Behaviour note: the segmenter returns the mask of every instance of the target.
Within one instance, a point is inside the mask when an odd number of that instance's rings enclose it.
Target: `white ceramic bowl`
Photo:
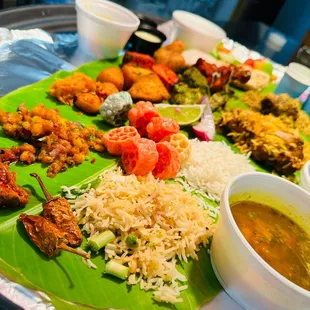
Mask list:
[[[310,192],[310,161],[308,161],[303,167],[300,174],[300,183],[299,185],[307,191]]]
[[[224,38],[226,37],[226,32],[221,28],[212,22],[198,15],[184,11],[178,10],[173,12],[173,19],[175,27],[174,31],[173,38],[182,40],[186,45],[187,48],[192,48],[199,49],[206,52],[211,52],[214,47]]]
[[[129,39],[133,32],[137,30],[140,22],[137,16],[127,9],[110,1],[100,0],[76,0],[77,20],[77,25],[79,37],[79,47],[82,51],[93,55],[98,58],[112,58],[117,57]]]
[[[284,277],[276,271],[259,256],[242,235],[233,218],[230,207],[230,203],[243,199],[251,199],[276,208],[292,218],[291,214],[299,215],[298,223],[310,234],[310,194],[298,186],[279,177],[264,173],[253,172],[239,175],[227,185],[221,197],[220,218],[213,239],[211,247],[211,259],[213,268],[219,280],[226,291],[234,300],[246,309],[310,309],[310,292],[298,286]]]

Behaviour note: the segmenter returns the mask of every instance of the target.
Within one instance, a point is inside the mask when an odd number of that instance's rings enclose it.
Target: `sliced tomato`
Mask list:
[[[158,153],[158,161],[153,171],[152,172],[155,178],[166,179],[175,178],[180,169],[181,163],[180,157],[179,153],[176,148],[172,146],[169,142],[161,142],[156,144],[156,148]]]
[[[157,109],[153,106],[151,102],[149,102],[141,101],[137,103],[135,107],[131,109],[128,113],[128,118],[130,122],[130,125],[135,127],[138,131],[141,136],[147,136],[147,134],[146,127],[153,117],[158,117],[159,115]]]
[[[177,74],[165,65],[163,64],[155,64],[154,66],[153,64],[152,70],[158,75],[165,86],[170,93],[171,90],[173,85],[177,84],[179,81]]]
[[[148,139],[144,138],[137,138],[139,139],[130,140],[125,142],[122,148],[122,161],[123,167],[127,174],[133,174],[141,176],[144,176],[150,173],[155,167],[158,160],[158,153],[156,148],[156,144],[152,141]]]
[[[134,66],[137,66],[142,67],[148,69],[152,69],[152,67],[155,63],[155,59],[150,56],[149,55],[136,52],[126,52],[123,58],[122,66],[123,65],[128,63]]]
[[[250,59],[247,59],[244,63],[244,64],[249,66],[254,67],[254,60],[249,58]]]
[[[141,137],[135,128],[131,126],[122,126],[124,127],[115,128],[103,136],[104,143],[109,153],[112,155],[118,156],[122,154],[122,147],[124,143],[124,142],[136,139]]]
[[[178,124],[175,120],[169,118],[159,117],[153,117],[151,121],[149,123],[146,128],[148,135],[149,138],[156,142],[160,141],[168,135],[177,133],[181,130]]]

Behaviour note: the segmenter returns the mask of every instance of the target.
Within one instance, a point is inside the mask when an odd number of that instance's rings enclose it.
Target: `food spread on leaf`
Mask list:
[[[0,210],[26,207],[19,217],[30,240],[49,258],[62,259],[61,252],[65,251],[82,256],[85,264],[94,270],[98,267],[89,259],[98,257],[105,262],[104,269],[100,270],[100,278],[110,279],[112,275],[128,285],[139,285],[141,290],[152,291],[153,299],[160,303],[186,303],[184,296],[192,284],[191,276],[184,266],[195,263],[203,249],[209,245],[219,214],[219,201],[226,185],[240,173],[255,171],[254,163],[294,182],[296,174],[310,157],[310,146],[301,135],[310,135],[310,122],[299,101],[285,94],[260,93],[262,89],[270,83],[273,66],[265,59],[248,59],[245,64],[235,61],[230,50],[219,44],[213,53],[224,62],[215,64],[200,58],[191,66],[187,66],[182,53],[185,49],[183,42],[178,40],[159,49],[152,56],[134,52],[126,52],[120,66],[101,67],[94,73],[73,72],[64,78],[53,80],[49,88],[42,94],[56,106],[55,99],[63,104],[59,110],[45,106],[45,101],[37,102],[29,109],[26,101],[9,109],[0,108],[0,123],[4,137],[23,143],[19,145],[6,144],[0,147]],[[38,196],[37,189],[26,190],[16,184],[22,183],[18,171],[25,165],[31,165],[36,162],[47,165],[47,177],[59,179],[69,169],[78,177],[74,186],[63,185],[64,197],[50,194],[36,172],[31,174],[38,182],[46,199],[41,209],[27,209],[27,203]],[[86,181],[80,166],[89,160],[98,173]],[[83,111],[82,119],[87,123],[75,121],[72,113],[67,119],[63,111]],[[103,172],[106,162],[97,159],[113,158],[116,166]],[[235,104],[237,100],[242,100],[243,108]],[[93,152],[101,153],[98,157],[92,158]],[[61,189],[53,187],[54,194]],[[15,168],[11,172],[9,163]]]

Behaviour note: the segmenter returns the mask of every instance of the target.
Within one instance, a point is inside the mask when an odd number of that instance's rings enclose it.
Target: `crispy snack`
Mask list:
[[[118,93],[118,88],[113,84],[109,82],[103,82],[105,83],[99,82],[97,82],[96,85],[97,89],[96,90],[97,95],[101,98],[105,99],[110,95],[116,93]]]
[[[31,145],[27,143],[26,143],[19,146],[14,146],[10,148],[4,148],[0,149],[0,162],[6,162],[11,163],[19,161],[24,162],[28,164],[31,164],[35,162],[36,158],[36,149]]]
[[[190,156],[192,147],[188,139],[184,134],[178,133],[177,134],[173,134],[165,137],[165,138],[161,140],[161,142],[166,141],[170,143],[179,153],[181,162],[181,164],[185,163]]]
[[[4,163],[0,163],[0,209],[5,208],[17,208],[24,207],[28,202],[29,194],[23,189],[16,184],[16,172],[10,172],[8,164]]]
[[[236,109],[231,112],[223,113],[222,118],[219,120],[218,127],[231,137],[242,153],[246,153],[251,152],[251,156],[256,160],[274,168],[279,173],[287,175],[291,174],[300,169],[304,163],[304,156],[303,152],[304,142],[298,135],[296,131],[286,126],[280,119],[270,115],[261,115],[260,113],[248,110]]]
[[[32,242],[45,254],[49,257],[54,257],[60,254],[61,249],[83,257],[89,259],[91,255],[81,250],[72,248],[67,245],[67,233],[62,230],[54,224],[50,222],[44,218],[40,216],[21,214],[19,217],[20,221],[24,224],[26,231]]]
[[[118,67],[109,67],[111,68],[103,69],[97,77],[97,82],[106,83],[111,83],[115,85],[120,92],[123,88],[124,84],[124,78],[122,70]]]
[[[48,109],[41,104],[34,107],[32,111],[28,110],[24,105],[20,105],[17,113],[12,113],[0,111],[0,121],[6,134],[11,137],[26,141],[38,149],[38,160],[46,164],[50,164],[48,171],[48,177],[55,177],[60,171],[64,171],[70,166],[78,165],[84,161],[89,153],[90,148],[100,152],[104,152],[103,133],[92,127],[84,127],[79,123],[69,121],[62,118],[56,109]]]
[[[76,99],[75,104],[79,109],[86,113],[91,114],[98,114],[98,113],[103,102],[102,100],[97,94],[93,93],[80,93],[82,94],[78,94]],[[112,83],[111,85],[113,85],[115,87]]]
[[[153,73],[149,75],[140,77],[133,85],[128,91],[133,99],[134,100],[141,100],[155,102],[162,102],[163,100],[167,100],[171,97],[169,93],[157,75]]]
[[[155,60],[150,56],[149,55],[136,52],[126,52],[123,58],[123,60],[122,65],[129,64],[133,66],[136,66],[148,69],[151,69],[154,64],[155,64]]]
[[[57,98],[58,100],[67,105],[73,105],[75,99],[78,94],[83,93],[96,92],[96,82],[85,74],[80,72],[76,72],[71,76],[61,79],[57,80],[50,88],[50,95]]]
[[[149,69],[142,68],[140,67],[136,67],[129,64],[127,64],[122,67],[122,71],[124,76],[124,89],[128,89],[141,77],[146,75],[153,74],[153,73],[154,72]]]
[[[31,176],[36,178],[47,200],[47,201],[44,205],[43,214],[44,218],[53,223],[63,230],[67,235],[67,242],[70,246],[75,247],[79,246],[82,243],[83,237],[70,206],[69,202],[64,198],[60,197],[52,197],[46,188],[42,180],[36,173],[32,173]]]
[[[159,49],[154,53],[154,57],[155,59],[157,64],[161,64],[165,65],[169,68],[174,71],[178,71],[186,66],[185,60],[181,53],[184,51],[185,47],[184,43],[180,40],[176,40],[171,44],[166,46]]]

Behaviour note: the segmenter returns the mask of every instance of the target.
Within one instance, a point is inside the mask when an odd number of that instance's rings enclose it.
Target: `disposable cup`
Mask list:
[[[117,57],[126,44],[133,32],[137,30],[140,22],[138,17],[129,10],[119,5],[109,1],[103,0],[76,0],[77,20],[77,25],[79,37],[79,47],[82,51],[101,59],[106,58],[112,58]]]
[[[290,63],[286,72],[277,87],[275,91],[276,94],[284,93],[288,93],[291,97],[296,98],[300,96],[310,85],[310,69],[305,66],[298,63]]]

